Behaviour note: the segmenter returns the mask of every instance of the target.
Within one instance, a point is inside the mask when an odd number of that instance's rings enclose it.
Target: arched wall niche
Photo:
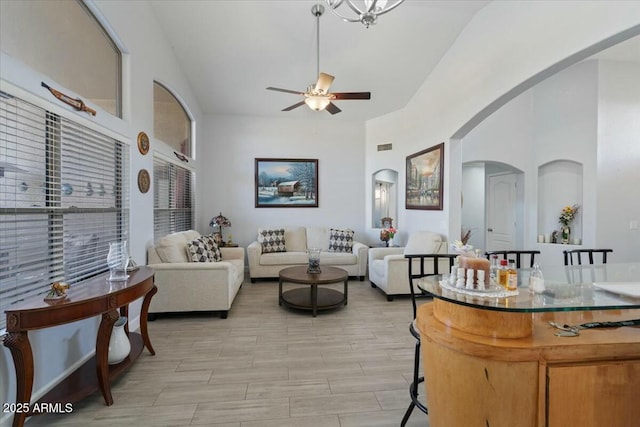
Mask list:
[[[550,243],[552,231],[559,231],[559,218],[562,208],[566,206],[583,205],[583,164],[572,160],[554,160],[539,166],[538,171],[538,192],[537,209],[538,222],[537,227],[539,236],[545,236],[537,243]],[[580,211],[571,225],[571,243],[580,245],[583,232]]]
[[[372,211],[371,226],[375,229],[384,228],[382,221],[383,218],[393,218],[393,227],[398,227],[397,220],[397,202],[398,172],[391,169],[380,169],[372,175],[372,187],[373,191],[372,204]]]

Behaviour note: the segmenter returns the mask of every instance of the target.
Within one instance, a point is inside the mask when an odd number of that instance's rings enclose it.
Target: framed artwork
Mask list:
[[[432,147],[406,157],[406,165],[405,208],[410,209],[433,210],[443,210],[443,185],[444,163],[444,142]]]
[[[255,208],[270,207],[318,207],[318,159],[285,159],[255,158]]]

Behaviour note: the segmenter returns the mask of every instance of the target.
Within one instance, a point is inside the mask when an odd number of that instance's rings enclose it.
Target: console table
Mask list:
[[[7,333],[4,337],[4,344],[11,352],[15,366],[16,378],[16,403],[25,410],[15,412],[13,420],[13,427],[22,427],[27,416],[38,415],[37,412],[29,410],[34,377],[34,362],[28,332],[32,330],[41,329],[64,324],[100,315],[101,319],[96,338],[95,356],[69,376],[61,383],[42,397],[38,403],[73,403],[100,389],[107,406],[113,405],[110,383],[123,372],[138,358],[145,346],[151,354],[155,354],[148,335],[147,324],[148,309],[152,297],[157,291],[154,281],[154,270],[145,266],[131,272],[127,282],[109,282],[106,275],[100,275],[72,286],[67,292],[67,298],[61,301],[45,302],[42,295],[6,310]],[[115,365],[108,365],[107,360],[109,342],[113,326],[120,315],[128,317],[128,304],[140,298],[144,298],[140,318],[140,333],[126,331],[131,343],[131,352],[125,360]]]
[[[444,288],[438,283],[442,276],[425,277],[418,286],[433,297],[433,302],[420,305],[417,315],[417,326],[421,335],[429,423],[433,427],[451,426],[532,427],[596,426],[625,427],[637,424],[640,414],[637,395],[640,388],[640,327],[626,327],[583,329],[578,336],[563,337],[555,334],[563,331],[549,324],[551,320],[561,326],[608,321],[624,321],[640,318],[640,298],[629,297],[601,290],[601,284],[614,283],[634,289],[637,285],[640,263],[548,268],[544,271],[547,290],[541,294],[533,294],[527,287],[529,269],[521,269],[517,296],[499,298],[465,294]]]

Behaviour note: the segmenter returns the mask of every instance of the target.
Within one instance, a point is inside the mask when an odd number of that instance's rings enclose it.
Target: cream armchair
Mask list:
[[[396,247],[370,248],[368,256],[369,262],[369,278],[372,287],[378,288],[387,295],[387,301],[392,301],[395,295],[410,295],[410,290],[408,276],[408,260],[404,258],[404,254],[425,254],[448,253],[448,245],[439,234],[427,231],[418,231],[410,234],[406,247]],[[439,270],[445,272],[449,269],[447,260],[442,260],[442,265],[439,265]]]
[[[210,311],[220,312],[220,318],[226,318],[229,310],[243,282],[245,255],[244,248],[231,248],[221,247],[222,261],[216,262],[191,262],[187,255],[187,242],[195,239],[201,235],[197,231],[190,230],[171,234],[162,238],[155,246],[148,248],[148,266],[155,270],[155,283],[158,289],[157,293],[152,299],[149,310],[151,319],[154,313],[175,312]]]

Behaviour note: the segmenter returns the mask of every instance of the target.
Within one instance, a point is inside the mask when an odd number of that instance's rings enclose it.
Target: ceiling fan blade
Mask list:
[[[348,99],[357,100],[367,100],[371,99],[371,93],[369,92],[342,92],[340,93],[333,93],[331,94],[335,96],[335,99],[340,100],[350,100]]]
[[[325,109],[331,114],[333,115],[334,114],[341,112],[341,109],[337,107],[334,103],[330,102]]]
[[[330,87],[334,79],[334,76],[321,72],[319,74],[318,80],[315,86],[315,89],[317,92],[325,94],[328,93]]]
[[[286,108],[280,111],[290,111],[296,108],[305,104],[305,102],[303,101],[301,101]]]
[[[286,89],[272,87],[268,87],[265,89],[270,90],[282,92],[295,94],[300,95],[304,95],[304,92],[290,90]]]

